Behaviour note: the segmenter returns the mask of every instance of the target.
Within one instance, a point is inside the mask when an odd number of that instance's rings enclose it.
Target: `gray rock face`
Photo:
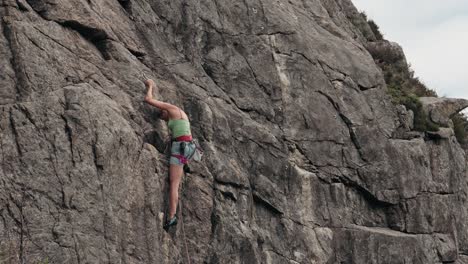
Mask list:
[[[468,252],[466,157],[450,130],[438,138],[400,138],[395,136],[400,128],[410,129],[411,115],[403,118],[387,97],[382,74],[365,47],[365,39],[352,22],[356,10],[350,1],[243,1],[87,1],[3,0],[1,5],[0,64],[0,141],[2,162],[0,173],[0,260],[9,263],[184,263],[196,263],[466,263]],[[204,162],[191,165],[194,173],[184,176],[179,210],[180,224],[168,234],[162,230],[163,214],[167,208],[168,166],[165,143],[168,133],[164,123],[156,117],[157,112],[143,103],[143,75],[154,78],[159,87],[155,97],[182,106],[191,117],[193,131],[205,150]]]
[[[431,120],[436,123],[445,126],[449,126],[451,121],[450,120],[451,117],[460,112],[466,108],[468,108],[468,100],[464,99],[445,98],[425,97],[420,98],[424,110],[428,115]]]

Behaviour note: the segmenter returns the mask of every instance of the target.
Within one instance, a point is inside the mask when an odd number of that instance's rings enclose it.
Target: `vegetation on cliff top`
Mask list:
[[[391,45],[383,45],[376,48],[370,44],[367,48],[379,67],[382,69],[388,89],[388,94],[392,97],[392,101],[396,104],[400,104],[405,105],[407,109],[411,109],[414,114],[414,129],[418,131],[431,131],[438,130],[438,125],[430,121],[426,114],[422,109],[422,105],[419,98],[427,96],[432,97],[438,97],[437,93],[433,90],[429,88],[415,76],[414,72],[406,61],[406,59],[395,51]],[[360,30],[367,41],[371,42],[384,40],[383,34],[381,33],[379,28],[373,20],[369,20],[364,12],[359,14],[360,19],[354,19],[351,21],[362,21],[354,24]],[[452,117],[456,137],[461,144],[466,146],[468,141],[468,117],[460,113]],[[367,25],[362,23],[363,20],[367,21]],[[369,27],[373,34],[369,34]]]
[[[468,148],[468,137],[467,133],[468,127],[468,118],[465,114],[460,113],[452,117],[452,122],[453,120],[455,134],[460,144],[466,148]]]

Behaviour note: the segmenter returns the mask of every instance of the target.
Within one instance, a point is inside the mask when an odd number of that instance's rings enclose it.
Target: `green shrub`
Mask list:
[[[372,30],[369,26],[367,20],[367,15],[363,12],[359,13],[357,13],[350,17],[349,18],[350,22],[359,30],[364,37],[366,39],[370,41],[376,40],[374,39],[374,35],[372,31]]]
[[[429,119],[425,112],[424,112],[421,101],[420,102],[419,97],[413,94],[408,95],[410,96],[404,97],[402,104],[406,106],[406,108],[412,110],[414,114],[414,129],[418,131],[424,132],[425,131],[437,131],[439,130],[439,126],[431,121]]]
[[[368,44],[367,49],[372,56],[373,58],[379,65],[392,64],[398,63],[400,61],[404,61],[404,57],[402,57],[400,53],[394,52],[394,51],[390,45],[375,46],[369,45]]]
[[[359,16],[365,21],[369,20],[368,19],[367,14],[363,11],[359,13]]]
[[[439,131],[439,126],[431,121],[429,119],[427,115],[424,111],[419,97],[414,94],[408,94],[404,93],[404,91],[397,87],[393,86],[388,86],[388,92],[392,98],[392,102],[396,104],[400,104],[404,105],[408,110],[412,110],[414,114],[414,130],[423,132],[428,131]]]
[[[372,20],[368,20],[368,23],[373,33],[377,40],[384,40],[383,35],[380,31],[379,26],[371,19]]]
[[[414,77],[414,72],[407,63],[399,62],[398,63],[382,65],[381,66],[384,73],[384,77],[387,84],[389,94],[391,95],[393,103],[405,105],[407,109],[411,109],[414,114],[414,129],[418,131],[438,131],[439,129],[438,125],[430,121],[423,109],[419,97],[428,96],[437,97],[436,92],[428,88],[416,77]]]
[[[378,26],[373,20],[369,20],[365,12],[361,12],[349,17],[349,18],[351,22],[361,33],[364,37],[366,39],[369,41],[382,40],[384,39],[382,34]]]

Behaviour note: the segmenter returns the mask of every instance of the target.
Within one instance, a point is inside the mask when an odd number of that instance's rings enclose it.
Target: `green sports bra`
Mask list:
[[[188,120],[180,119],[170,119],[168,122],[168,128],[170,129],[172,136],[172,138],[176,138],[181,136],[190,135],[191,135],[190,124]]]

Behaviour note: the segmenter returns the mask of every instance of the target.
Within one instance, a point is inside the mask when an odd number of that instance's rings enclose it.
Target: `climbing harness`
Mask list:
[[[170,155],[178,159],[182,164],[186,164],[191,160],[198,161],[196,162],[201,161],[201,158],[203,154],[203,151],[199,145],[196,139],[194,139],[190,141],[174,141],[176,142],[180,142],[179,151],[180,154],[172,154]],[[189,145],[189,144],[193,144],[194,146],[193,150],[188,154],[186,150]]]
[[[179,161],[183,164],[187,164],[189,160],[184,156],[183,155],[175,154],[170,155],[176,158],[180,160]]]

